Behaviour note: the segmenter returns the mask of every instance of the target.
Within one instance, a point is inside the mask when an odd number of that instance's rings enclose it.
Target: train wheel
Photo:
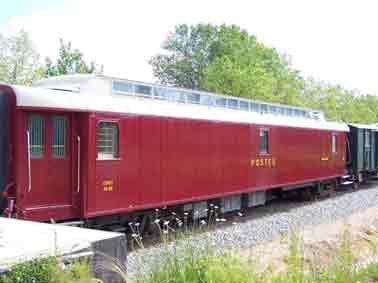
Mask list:
[[[355,182],[353,182],[352,186],[354,190],[357,190],[359,188],[359,184],[356,180]]]
[[[301,198],[305,201],[311,201],[315,199],[315,195],[314,191],[316,191],[311,187],[310,187],[303,189],[301,192]]]

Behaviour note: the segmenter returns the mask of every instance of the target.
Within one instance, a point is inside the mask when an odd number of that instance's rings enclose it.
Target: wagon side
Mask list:
[[[348,166],[348,170],[353,179],[358,183],[360,183],[369,179],[377,177],[378,168],[377,157],[377,130],[375,126],[367,125],[353,124],[349,124],[350,130],[348,134],[349,148],[350,153],[351,157]]]

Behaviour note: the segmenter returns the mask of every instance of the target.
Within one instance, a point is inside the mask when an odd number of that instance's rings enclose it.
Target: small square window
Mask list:
[[[252,102],[250,104],[250,111],[256,112],[260,112],[260,108],[259,104]]]
[[[235,99],[228,99],[228,108],[234,109],[238,109],[238,101]]]
[[[260,153],[263,154],[268,154],[269,152],[269,131],[266,129],[260,129]]]
[[[214,104],[214,97],[207,95],[201,95],[200,98],[200,103],[201,105],[205,105],[209,106]]]
[[[117,92],[126,93],[130,93],[130,94],[134,92],[134,88],[133,84],[126,82],[117,81],[113,81],[113,91]]]
[[[200,104],[200,95],[195,93],[188,93],[187,95],[188,103],[193,104]]]
[[[224,98],[217,98],[216,101],[216,106],[221,107],[226,107],[226,99]]]
[[[248,102],[244,101],[239,101],[240,109],[247,111],[248,111]]]
[[[115,159],[119,157],[118,151],[118,147],[119,143],[118,136],[119,136],[117,123],[111,122],[101,122],[98,124],[97,135],[97,145],[98,159],[104,160],[109,159]]]
[[[165,88],[163,88],[155,87],[154,90],[154,97],[158,99],[164,100],[168,100],[169,95],[169,91],[168,93]]]
[[[135,93],[139,94],[143,96],[151,96],[152,94],[152,88],[149,86],[137,84],[135,84]]]
[[[264,113],[268,113],[268,105],[264,104],[261,104],[261,112]]]

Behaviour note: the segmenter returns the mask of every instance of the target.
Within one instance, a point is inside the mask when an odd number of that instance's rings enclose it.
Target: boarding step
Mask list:
[[[111,225],[107,227],[107,230],[114,232],[116,232],[121,233],[126,232],[126,227],[124,226],[118,225],[114,224],[116,225]]]
[[[354,184],[353,183],[355,182],[351,181],[346,181],[341,183],[339,184],[343,186]]]
[[[66,222],[56,223],[56,224],[65,226],[78,227],[83,227],[84,225],[84,221],[69,221],[71,222]]]

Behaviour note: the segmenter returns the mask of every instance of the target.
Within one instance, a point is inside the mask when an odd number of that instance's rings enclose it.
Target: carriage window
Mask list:
[[[268,113],[268,105],[264,104],[261,104],[261,112],[264,113]]]
[[[250,111],[257,112],[259,112],[259,108],[260,108],[259,104],[251,102],[250,105]]]
[[[149,86],[148,86],[137,84],[134,85],[135,89],[135,93],[141,94],[147,96],[151,96],[152,94],[152,88]]]
[[[101,122],[98,124],[97,135],[97,145],[98,159],[113,159],[118,158],[118,142],[119,144],[118,135],[118,127],[117,123],[111,122]]]
[[[239,101],[240,109],[247,111],[249,110],[248,106],[248,102],[244,101],[239,100],[241,101]]]
[[[53,117],[53,134],[52,149],[52,153],[53,157],[66,157],[66,140],[67,124],[67,120],[65,117],[61,116],[57,116]]]
[[[238,109],[238,101],[235,99],[228,99],[228,107],[232,109]]]
[[[206,95],[201,95],[200,98],[200,104],[204,105],[208,105],[209,106],[214,104],[214,98],[212,96]]]
[[[217,98],[216,101],[216,106],[221,107],[226,107],[226,99],[224,98]]]
[[[38,115],[33,115],[29,116],[29,123],[28,127],[29,133],[30,155],[30,156],[35,158],[39,158],[43,157],[44,153],[44,120],[42,116]]]
[[[260,152],[261,154],[265,154],[269,153],[269,131],[266,129],[260,129]]]
[[[192,104],[200,104],[200,95],[195,93],[188,93],[187,96],[188,102]]]
[[[336,135],[332,135],[332,153],[337,153],[337,139]]]

